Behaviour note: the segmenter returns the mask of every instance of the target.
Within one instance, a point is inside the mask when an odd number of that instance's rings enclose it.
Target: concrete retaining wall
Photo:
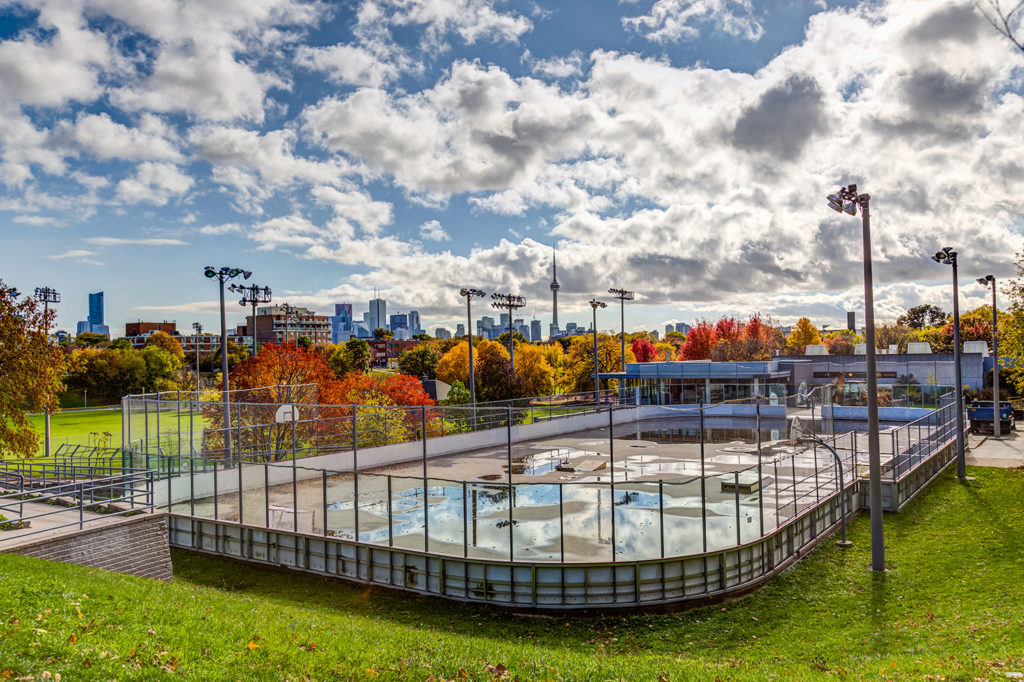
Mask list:
[[[60,536],[33,541],[4,551],[9,553],[103,569],[138,576],[170,581],[173,575],[169,551],[166,514],[152,513],[127,518],[106,524],[68,533]]]

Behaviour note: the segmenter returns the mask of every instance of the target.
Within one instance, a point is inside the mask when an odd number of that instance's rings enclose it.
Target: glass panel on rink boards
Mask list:
[[[244,464],[242,468],[242,523],[255,526],[264,527],[268,525],[268,512],[266,479],[267,467],[261,464]]]
[[[661,500],[658,483],[623,483],[616,484],[612,495],[615,527],[615,556],[617,560],[639,560],[659,558],[661,554]]]
[[[568,484],[564,486],[562,507],[564,512],[561,530],[564,536],[565,561],[610,561],[612,556],[612,504],[610,488],[605,482],[601,484]]]
[[[559,561],[561,554],[560,484],[516,484],[514,488],[513,503],[513,522],[514,532],[513,543],[515,560],[527,561],[534,560]]]
[[[509,485],[470,483],[467,487],[468,556],[473,558],[496,559],[509,559],[510,523],[509,507],[510,501],[510,492]]]
[[[700,477],[682,482],[663,483],[664,525],[665,556],[674,556],[703,552],[702,486]],[[704,511],[706,514],[717,513]]]

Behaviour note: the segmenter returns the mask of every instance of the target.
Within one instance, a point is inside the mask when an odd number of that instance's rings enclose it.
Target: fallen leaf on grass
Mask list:
[[[255,650],[253,649],[259,648],[260,645],[256,644],[254,641],[250,641],[247,645],[248,650]]]

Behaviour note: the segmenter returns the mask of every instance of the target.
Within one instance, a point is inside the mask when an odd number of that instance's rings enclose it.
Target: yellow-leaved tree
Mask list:
[[[520,343],[515,346],[515,372],[523,379],[523,389],[527,396],[533,397],[550,395],[555,391],[554,370],[548,362],[544,352],[538,347],[528,343]]]
[[[804,353],[807,345],[822,344],[820,333],[807,317],[802,317],[797,322],[792,329],[786,341],[786,346],[787,350],[790,354],[797,355]]]

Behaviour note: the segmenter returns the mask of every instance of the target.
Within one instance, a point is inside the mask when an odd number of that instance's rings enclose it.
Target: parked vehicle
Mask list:
[[[977,433],[983,430],[994,431],[994,401],[974,401],[967,406],[967,414],[970,424],[971,433]],[[1008,401],[999,401],[999,415],[1001,431],[1016,430],[1016,418],[1012,403]]]

